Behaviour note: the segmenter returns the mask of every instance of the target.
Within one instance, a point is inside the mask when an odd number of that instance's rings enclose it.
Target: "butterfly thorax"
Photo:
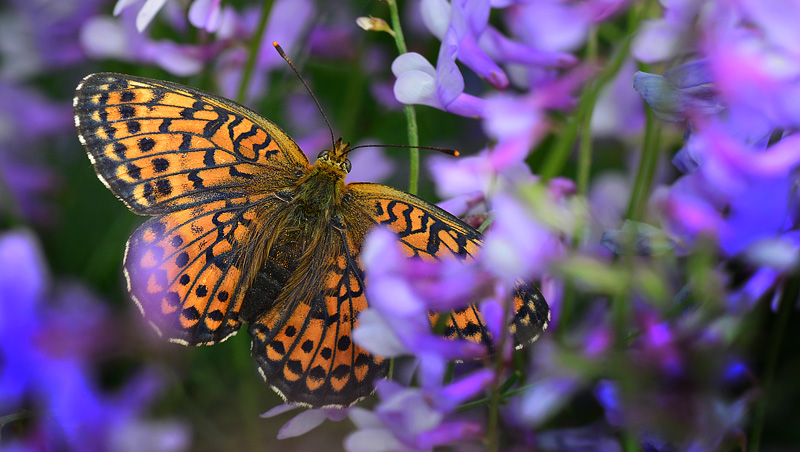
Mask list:
[[[334,145],[332,149],[322,152],[317,160],[305,176],[298,181],[295,201],[303,213],[309,218],[327,219],[333,209],[339,205],[344,189],[344,179],[351,165],[345,157],[350,148],[348,143],[343,143],[340,138]]]

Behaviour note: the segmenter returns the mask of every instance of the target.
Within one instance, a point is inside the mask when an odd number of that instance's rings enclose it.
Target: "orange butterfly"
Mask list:
[[[129,292],[147,320],[171,341],[186,345],[210,345],[232,336],[246,322],[252,339],[252,352],[266,381],[287,401],[313,407],[349,405],[372,393],[375,379],[387,376],[388,360],[371,354],[350,340],[359,312],[367,307],[364,276],[359,257],[365,235],[377,224],[396,231],[407,255],[430,259],[473,259],[483,237],[459,219],[420,198],[383,185],[343,182],[350,169],[349,144],[338,140],[330,150],[323,151],[313,165],[287,134],[273,123],[245,107],[212,94],[178,84],[120,74],[100,73],[87,76],[77,87],[74,105],[76,127],[100,180],[136,214],[154,216],[137,229],[127,243],[124,266]],[[518,344],[530,343],[546,328],[550,310],[538,290],[531,285],[519,285],[516,292],[514,319],[510,327]],[[489,344],[489,334],[475,306],[453,313],[447,328],[447,335]]]

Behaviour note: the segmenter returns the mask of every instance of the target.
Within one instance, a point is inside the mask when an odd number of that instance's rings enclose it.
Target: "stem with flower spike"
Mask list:
[[[258,58],[265,28],[274,2],[274,0],[266,0],[263,6],[256,31],[253,36],[249,46],[249,55],[248,60],[242,74],[237,95],[236,100],[240,104],[244,102],[249,84],[255,64]]]
[[[399,15],[396,0],[386,0],[390,10],[391,24],[395,41],[399,54],[408,53],[400,23]],[[404,110],[407,122],[407,126],[408,142],[410,146],[419,146],[418,129],[415,108],[411,105],[405,105]],[[418,190],[418,179],[420,162],[419,149],[410,148],[410,166],[409,185],[408,192],[412,194],[416,194]]]

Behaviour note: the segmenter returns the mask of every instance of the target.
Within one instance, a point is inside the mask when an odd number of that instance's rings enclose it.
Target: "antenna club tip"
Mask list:
[[[279,48],[279,45],[277,41],[273,41],[272,44],[273,46],[277,48],[278,46]]]
[[[460,152],[458,151],[453,151],[453,155],[456,157],[460,156]]]

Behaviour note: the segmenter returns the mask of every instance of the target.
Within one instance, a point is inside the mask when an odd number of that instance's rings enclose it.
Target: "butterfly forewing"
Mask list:
[[[274,124],[242,107],[212,94],[171,83],[117,74],[101,73],[87,76],[78,87],[74,101],[76,126],[100,179],[136,213],[154,215],[257,192],[272,192],[285,188],[297,180],[296,172],[308,167],[308,160],[292,140]]]

